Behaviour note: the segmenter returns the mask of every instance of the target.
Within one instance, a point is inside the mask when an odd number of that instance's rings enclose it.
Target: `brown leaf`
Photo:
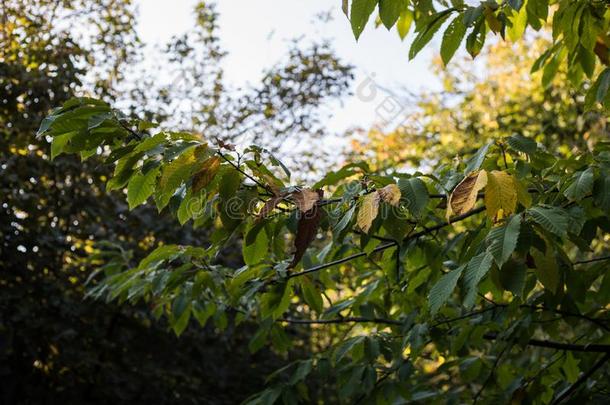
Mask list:
[[[294,257],[289,267],[294,268],[300,261],[308,247],[314,239],[316,235],[323,211],[322,208],[314,204],[311,209],[303,213],[299,212],[299,220],[294,245],[295,243],[295,250]],[[318,198],[319,199],[323,197],[323,190],[317,190]]]
[[[471,173],[458,184],[450,195],[447,210],[447,219],[453,214],[460,215],[472,210],[476,202],[478,192],[486,186],[487,182],[487,175],[486,171],[483,170],[477,171]]]
[[[390,184],[378,190],[381,200],[393,206],[398,206],[401,196],[400,190],[396,184]]]
[[[357,223],[360,228],[363,232],[368,233],[373,221],[374,221],[378,214],[379,207],[380,201],[380,196],[378,192],[374,192],[364,196],[357,217]]]
[[[235,151],[235,146],[222,140],[218,138],[216,138],[217,143],[220,148],[223,148],[231,151]]]
[[[292,194],[292,198],[298,209],[303,213],[313,208],[313,207],[320,198],[320,195],[316,191],[309,189],[302,189],[297,191]]]
[[[214,178],[218,172],[220,168],[221,159],[217,156],[213,156],[204,161],[200,170],[194,175],[192,185],[193,192],[197,192],[207,186]]]
[[[261,209],[256,219],[260,219],[264,218],[275,209],[280,202],[285,198],[285,194],[280,194],[282,195],[277,195],[272,197],[268,200],[265,203]]]

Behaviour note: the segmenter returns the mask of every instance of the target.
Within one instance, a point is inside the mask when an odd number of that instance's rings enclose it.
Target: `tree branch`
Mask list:
[[[531,339],[526,343],[531,346],[561,350],[597,353],[610,353],[610,345],[606,344],[587,344],[581,345],[551,341],[534,339]],[[484,339],[489,340],[497,340],[498,338],[495,333],[488,333],[483,336]]]
[[[458,222],[484,211],[486,207],[479,207],[461,215],[455,217],[450,221],[441,223],[414,234],[404,239],[403,242],[413,240],[436,231],[454,223]],[[302,271],[290,274],[287,277],[288,279],[312,273],[362,257],[368,255],[364,252],[360,252],[343,258],[306,269]],[[397,242],[393,241],[378,246],[369,253],[374,253],[382,251],[392,247],[397,246]]]
[[[582,374],[578,380],[559,395],[552,403],[552,405],[556,405],[559,404],[570,397],[580,386],[586,382],[588,378],[589,378],[610,359],[610,353],[607,352],[600,360],[593,365],[593,367],[583,374]]]
[[[606,256],[604,256],[590,259],[586,260],[582,260],[574,262],[573,264],[576,265],[586,264],[596,262],[608,260],[610,260],[610,255]]]
[[[400,325],[403,323],[397,320],[382,318],[374,318],[352,317],[344,317],[342,318],[308,320],[310,319],[296,319],[286,318],[278,319],[278,321],[285,322],[293,324],[306,324],[310,325],[315,324],[331,324],[354,323],[372,323],[377,324]]]
[[[393,319],[381,318],[347,317],[342,318],[326,319],[301,319],[283,318],[276,320],[279,322],[285,322],[293,324],[302,324],[306,325],[323,324],[363,323],[367,323],[393,325],[404,325],[401,321]],[[565,343],[545,340],[533,339],[529,339],[527,345],[532,346],[560,350],[595,353],[605,353],[610,355],[610,345],[606,344],[580,344]],[[481,310],[470,313],[450,320],[446,320],[439,322],[439,324],[448,323],[476,315],[485,311]],[[487,333],[482,337],[487,340],[498,340],[497,334],[493,333]]]

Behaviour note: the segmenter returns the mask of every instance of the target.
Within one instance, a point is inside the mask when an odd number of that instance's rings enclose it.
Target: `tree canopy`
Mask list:
[[[254,353],[270,344],[278,354],[295,348],[294,330],[308,329],[305,353],[268,376],[266,388],[246,401],[251,404],[294,403],[560,403],[571,399],[603,404],[608,397],[610,346],[608,308],[610,296],[610,144],[606,127],[608,33],[610,18],[604,1],[533,1],[483,2],[475,7],[461,2],[355,0],[342,3],[357,39],[376,9],[381,23],[406,38],[413,21],[414,31],[409,57],[416,56],[444,26],[440,57],[446,66],[464,39],[470,56],[483,55],[489,74],[485,79],[464,76],[460,70],[443,70],[445,91],[421,98],[417,115],[389,134],[376,129],[356,145],[349,161],[306,185],[292,181],[296,174],[282,163],[280,152],[262,144],[242,145],[222,115],[214,115],[213,126],[198,132],[172,128],[122,112],[108,101],[93,97],[71,97],[42,120],[37,136],[51,143],[47,158],[76,153],[85,162],[93,158],[115,168],[105,185],[107,191],[121,190],[130,208],[152,207],[183,225],[206,231],[206,237],[185,243],[159,243],[143,259],[134,262],[121,247],[96,245],[87,265],[98,268],[91,276],[87,297],[108,302],[145,303],[155,317],[165,319],[178,336],[192,323],[224,329],[230,325],[257,324],[247,348]],[[285,96],[299,112],[307,87],[286,90],[262,92],[262,122],[285,114],[270,101]],[[297,73],[299,84],[312,77],[298,57],[294,67],[266,77],[264,84],[282,84],[285,75]],[[517,43],[483,47],[488,34]],[[223,252],[238,245],[240,256],[229,262]],[[343,76],[329,76],[329,87],[341,86]],[[336,69],[338,63],[325,56],[321,64]],[[527,37],[526,29],[541,31],[539,36]]]

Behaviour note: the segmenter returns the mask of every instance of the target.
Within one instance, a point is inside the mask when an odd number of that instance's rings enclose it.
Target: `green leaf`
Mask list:
[[[570,383],[575,383],[578,379],[580,372],[578,365],[580,360],[575,359],[571,352],[568,351],[566,354],[566,357],[563,363],[562,368],[566,377],[566,380]]]
[[[413,13],[409,10],[404,10],[401,14],[396,24],[398,34],[402,41],[406,37],[409,31],[413,21]]]
[[[188,324],[189,319],[191,311],[190,304],[187,292],[183,290],[174,301],[172,307],[172,316],[173,320],[172,327],[178,337],[184,330]]]
[[[430,310],[430,311],[433,316],[448,299],[449,299],[455,288],[458,280],[466,266],[461,266],[443,275],[440,279],[431,289],[428,297]]]
[[[610,68],[606,68],[598,77],[599,78],[595,81],[599,84],[596,86],[595,97],[595,101],[599,103],[603,103],[606,98],[608,94],[608,91],[610,87]]]
[[[596,180],[594,187],[594,201],[596,205],[606,212],[610,212],[610,172],[606,171],[605,173]]]
[[[527,210],[528,214],[539,224],[548,231],[562,237],[566,235],[568,224],[568,216],[566,212],[560,208],[545,206],[536,206]]]
[[[145,152],[149,151],[158,146],[162,144],[166,141],[166,134],[162,132],[150,137],[145,139],[138,143],[134,151],[137,152]]]
[[[346,340],[338,346],[336,348],[333,354],[333,359],[336,365],[345,357],[345,355],[348,353],[356,346],[364,341],[365,336],[356,336],[350,338]]]
[[[530,253],[533,258],[536,267],[535,272],[538,278],[545,288],[554,293],[556,293],[559,285],[559,271],[555,255],[554,248],[547,243],[546,253],[541,252],[535,248],[532,249]]]
[[[564,195],[569,199],[573,201],[579,201],[591,194],[593,190],[594,174],[593,169],[590,167],[585,170],[574,173],[572,177],[570,186],[564,191]]]
[[[492,254],[495,261],[499,268],[509,259],[516,247],[520,229],[521,221],[521,215],[513,215],[506,225],[493,228],[486,237],[486,241],[488,246],[488,251]]]
[[[494,141],[490,141],[483,146],[465,163],[467,164],[465,172],[466,175],[473,171],[477,170],[481,167],[490,148]]]
[[[72,131],[64,134],[53,137],[51,147],[51,158],[52,160],[57,156],[64,152],[65,147],[69,143],[70,139],[74,137],[79,131]]]
[[[407,221],[405,212],[397,207],[393,207],[387,204],[382,204],[381,210],[383,221],[382,223],[384,228],[392,238],[398,242],[402,241],[405,236],[413,229],[413,225]],[[369,244],[371,248],[375,245]]]
[[[123,187],[127,184],[134,172],[134,167],[139,161],[142,157],[142,153],[131,153],[119,159],[115,168],[113,177],[107,182],[106,187],[108,191],[119,189]]]
[[[338,240],[342,232],[350,222],[354,214],[358,204],[354,204],[333,227],[332,231],[333,233],[333,237]]]
[[[192,173],[193,166],[195,161],[192,150],[190,150],[168,164],[164,165],[157,189],[155,195],[158,211],[162,210],[168,204],[171,197],[181,184],[189,178]]]
[[[398,186],[401,192],[401,195],[407,208],[416,218],[421,218],[429,201],[429,194],[426,185],[420,178],[412,177],[413,178],[406,179],[402,178],[398,180]]]
[[[379,15],[381,20],[385,27],[389,30],[395,24],[405,7],[404,0],[379,0]]]
[[[308,376],[312,369],[312,359],[307,360],[303,360],[298,362],[298,366],[296,370],[289,380],[289,384],[293,385],[299,382],[304,380]]]
[[[517,261],[513,259],[509,259],[499,271],[498,277],[500,284],[505,290],[509,291],[516,296],[522,296],[526,277],[527,269],[524,263]]]
[[[147,268],[156,263],[175,258],[181,253],[182,249],[179,245],[160,245],[147,256],[141,260],[138,266],[138,269],[143,269]]]
[[[303,276],[300,281],[303,297],[306,303],[314,310],[319,314],[323,313],[323,300],[321,294],[308,276]]]
[[[251,353],[255,353],[263,347],[267,339],[269,332],[269,326],[261,326],[256,332],[249,341],[248,345],[248,349]],[[275,402],[274,399],[270,404]],[[276,395],[279,396],[279,393]]]
[[[485,20],[481,17],[468,36],[466,42],[466,49],[473,59],[480,53],[484,45],[486,37],[486,27]]]
[[[565,53],[565,48],[559,48],[552,57],[546,64],[543,69],[542,82],[542,86],[547,89],[550,86],[558,71],[562,60]]]
[[[517,11],[519,11],[523,5],[524,0],[508,0],[508,3],[510,7]]]
[[[243,243],[243,247],[242,249],[244,262],[250,266],[255,265],[261,262],[267,255],[269,247],[269,241],[265,227],[259,228],[250,228],[258,230],[256,236],[252,244]],[[249,239],[247,235],[245,239]]]
[[[527,25],[527,11],[525,7],[520,7],[520,9],[511,19],[512,26],[507,27],[507,33],[509,38],[514,42],[522,38],[525,32]],[[517,0],[515,1],[521,1]]]
[[[447,66],[450,60],[451,60],[458,48],[465,35],[467,27],[464,25],[462,16],[458,15],[448,26],[443,35],[443,39],[441,45],[441,57],[445,66]]]
[[[139,173],[131,177],[128,184],[128,190],[127,199],[130,210],[142,204],[153,194],[155,187],[157,175],[159,174],[159,168],[150,169],[146,174]]]
[[[473,257],[467,265],[464,277],[464,282],[466,290],[466,296],[464,302],[465,307],[470,307],[473,305],[479,282],[487,273],[491,267],[493,259],[492,255],[489,251],[485,251],[476,256]]]
[[[219,187],[219,194],[222,199],[229,199],[234,196],[238,189],[241,183],[241,174],[237,170],[229,169],[222,175]]]
[[[506,139],[509,146],[516,151],[525,153],[529,155],[534,154],[537,150],[537,144],[535,141],[520,134],[514,134]]]
[[[377,0],[353,0],[351,6],[350,19],[353,33],[357,41],[368,21],[370,16],[375,9],[377,4]]]
[[[433,37],[434,35],[440,28],[454,10],[455,9],[448,9],[431,16],[424,29],[417,35],[412,44],[409,51],[409,59],[412,60],[423,48]]]

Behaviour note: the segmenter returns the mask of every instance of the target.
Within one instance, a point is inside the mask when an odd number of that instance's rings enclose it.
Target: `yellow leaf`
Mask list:
[[[374,192],[367,195],[363,198],[358,214],[357,219],[357,223],[360,228],[363,232],[367,233],[378,214],[380,199],[378,192]]]
[[[488,179],[485,194],[485,202],[488,217],[496,222],[508,216],[515,211],[517,202],[517,191],[514,179],[509,173],[501,171],[493,171],[487,174]]]
[[[315,204],[320,198],[318,192],[310,189],[302,189],[297,191],[292,194],[292,198],[298,209],[303,213],[313,208]]]
[[[460,182],[455,188],[451,194],[449,199],[449,203],[447,207],[447,219],[453,214],[460,215],[472,210],[476,202],[478,192],[486,186],[487,182],[487,174],[485,170],[479,170],[471,173]]]
[[[385,202],[393,206],[397,206],[399,203],[401,197],[401,193],[399,187],[395,184],[390,184],[378,190],[380,199]]]
[[[517,178],[514,178],[515,187],[516,187],[517,198],[518,202],[526,208],[529,208],[532,204],[532,198],[528,191],[523,185]]]

